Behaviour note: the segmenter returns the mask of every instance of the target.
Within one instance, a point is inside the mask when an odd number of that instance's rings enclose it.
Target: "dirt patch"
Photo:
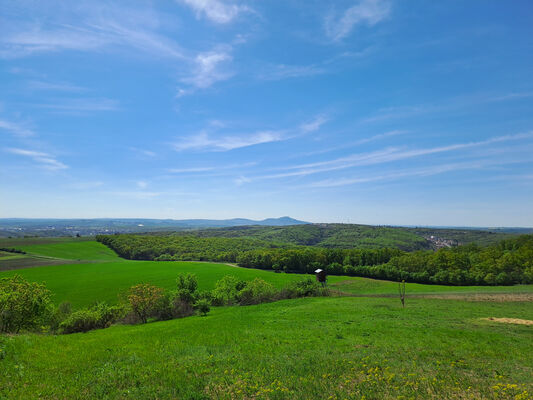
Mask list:
[[[63,264],[75,264],[80,263],[80,261],[74,260],[60,259],[41,257],[25,256],[14,258],[7,259],[9,258],[0,259],[0,271],[23,269],[43,266],[47,266]]]
[[[411,297],[419,297],[437,299],[462,300],[465,301],[474,301],[501,302],[533,302],[533,293],[480,293],[478,294],[451,294],[429,295],[414,295]]]
[[[483,318],[486,320],[503,323],[524,325],[533,326],[533,320],[529,320],[514,318],[502,318],[491,317],[487,318]]]

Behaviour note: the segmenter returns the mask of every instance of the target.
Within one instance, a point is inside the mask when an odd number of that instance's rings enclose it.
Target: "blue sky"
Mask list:
[[[342,222],[376,224],[506,226],[533,226],[533,6],[531,1],[426,1],[370,0],[325,2],[312,0],[252,1],[190,0],[124,2],[3,0],[0,7],[0,217],[35,217],[262,218],[286,215],[313,222]]]

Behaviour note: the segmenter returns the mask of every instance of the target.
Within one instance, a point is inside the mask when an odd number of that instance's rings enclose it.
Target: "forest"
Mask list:
[[[288,272],[312,273],[317,268],[325,269],[331,275],[363,276],[372,278],[434,284],[461,285],[504,285],[533,283],[533,235],[525,235],[512,237],[487,246],[472,244],[436,250],[423,250],[408,252],[396,248],[364,249],[337,249],[309,246],[293,246],[246,238],[202,237],[176,235],[172,236],[128,235],[99,235],[96,239],[114,250],[122,257],[129,259],[164,261],[194,260],[228,262],[235,263],[243,267]]]

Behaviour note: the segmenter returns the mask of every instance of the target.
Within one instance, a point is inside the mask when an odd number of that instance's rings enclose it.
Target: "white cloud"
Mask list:
[[[232,3],[227,1],[215,0],[178,0],[182,3],[188,6],[194,10],[197,16],[197,17],[204,16],[213,22],[221,24],[225,24],[232,21],[244,12],[251,11],[249,7]]]
[[[326,123],[329,119],[324,115],[319,115],[310,121],[301,125],[300,130],[304,133],[308,133],[313,132],[319,130],[322,125]]]
[[[35,106],[46,109],[54,110],[60,112],[81,112],[104,111],[115,111],[119,109],[119,103],[117,100],[105,98],[73,98],[71,99],[66,99],[52,103],[35,104]]]
[[[141,180],[136,182],[137,186],[141,189],[145,189],[148,185],[149,184],[145,181],[144,181]]]
[[[350,185],[361,183],[373,182],[383,180],[387,180],[419,176],[429,176],[460,170],[465,170],[478,169],[495,163],[477,162],[469,162],[445,164],[422,168],[411,169],[393,173],[380,175],[376,175],[367,177],[332,179],[323,180],[310,184],[311,187],[334,187]]]
[[[148,8],[141,9],[127,8],[90,2],[80,2],[77,7],[59,10],[54,13],[48,13],[42,8],[34,6],[28,7],[25,11],[27,18],[23,21],[15,19],[5,22],[0,40],[0,57],[7,58],[14,58],[27,56],[37,53],[67,51],[98,51],[111,48],[128,48],[163,57],[178,58],[184,58],[182,49],[173,40],[155,31],[159,26],[159,16]],[[72,20],[76,20],[76,25],[71,24]]]
[[[326,68],[316,65],[291,65],[279,64],[277,65],[271,65],[267,67],[267,69],[258,75],[258,79],[269,80],[279,80],[291,78],[297,78],[320,75],[329,72]]]
[[[501,142],[533,138],[533,132],[511,135],[507,135],[491,138],[483,141],[455,144],[431,148],[406,150],[392,147],[371,152],[354,154],[348,156],[325,161],[284,167],[287,172],[261,176],[254,179],[275,179],[288,177],[303,176],[345,169],[360,166],[364,166],[380,164],[428,155],[478,147]]]
[[[362,24],[367,24],[368,26],[372,26],[385,19],[390,15],[391,7],[390,3],[386,0],[360,0],[354,5],[346,10],[340,18],[333,18],[330,16],[326,21],[326,33],[332,40],[336,41],[340,40],[349,35],[356,26]]]
[[[198,54],[195,58],[189,76],[181,79],[181,82],[191,87],[178,89],[177,97],[181,97],[192,93],[199,89],[205,89],[211,86],[216,82],[226,80],[232,77],[233,73],[228,68],[228,63],[232,61],[232,57],[229,53],[230,48],[226,48]]]
[[[196,135],[185,138],[174,144],[174,148],[178,151],[189,150],[204,150],[227,151],[239,148],[247,147],[255,145],[279,141],[284,140],[283,131],[264,131],[255,133],[245,136],[227,136],[219,138],[212,138],[204,131]]]
[[[226,151],[260,144],[283,141],[302,136],[318,130],[329,119],[324,115],[319,115],[308,122],[302,124],[297,128],[273,130],[264,130],[245,135],[226,135],[224,136],[211,134],[204,130],[195,135],[183,138],[177,142],[173,143],[174,148],[178,151],[189,150]]]
[[[257,165],[257,162],[247,162],[249,163],[238,164],[224,165],[201,167],[195,167],[173,168],[168,170],[168,172],[179,174],[211,172],[216,171],[238,169],[245,168]]]
[[[25,137],[34,135],[34,132],[30,129],[26,127],[23,125],[4,120],[0,120],[0,129],[7,131],[16,136]]]
[[[54,171],[59,170],[66,169],[69,167],[61,162],[55,159],[54,157],[47,153],[31,150],[22,149],[16,148],[9,148],[5,150],[10,153],[27,157],[31,158],[34,161],[42,168],[48,170]]]
[[[74,85],[67,83],[58,83],[42,81],[29,81],[27,84],[30,89],[35,90],[48,90],[53,91],[76,92],[80,92],[88,90],[83,87]]]

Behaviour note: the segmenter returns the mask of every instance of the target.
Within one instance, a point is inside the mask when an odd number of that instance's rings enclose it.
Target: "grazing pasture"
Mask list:
[[[475,303],[441,300],[411,299],[404,310],[396,298],[311,298],[283,301],[255,306],[215,308],[206,318],[198,316],[138,326],[117,326],[89,333],[57,336],[25,335],[1,338],[3,358],[0,362],[0,398],[104,398],[257,399],[396,399],[400,398],[431,399],[530,399],[533,392],[533,361],[531,357],[532,327],[494,322],[484,319],[491,316],[533,319],[532,303]]]
[[[531,325],[499,322],[533,320],[532,285],[500,286],[448,286],[407,283],[406,307],[402,308],[397,296],[399,283],[358,277],[330,276],[328,282],[334,297],[286,300],[253,306],[214,307],[206,317],[198,316],[134,326],[118,325],[81,334],[57,335],[31,333],[0,337],[0,398],[69,398],[298,399],[322,398],[341,399],[532,399],[533,388],[532,329]],[[74,310],[98,301],[116,302],[118,294],[135,284],[146,282],[168,289],[174,288],[177,274],[191,272],[197,276],[200,290],[211,290],[218,280],[227,275],[248,281],[258,277],[280,288],[303,275],[243,268],[224,263],[134,261],[121,259],[98,242],[72,239],[27,244],[22,242],[13,245],[29,254],[1,252],[0,263],[13,259],[33,257],[67,264],[39,266],[0,272],[0,278],[18,274],[31,281],[44,282],[52,292],[55,304],[69,300]]]
[[[219,279],[226,275],[231,275],[243,280],[251,280],[255,278],[261,278],[279,288],[290,282],[302,278],[303,274],[288,274],[262,270],[242,268],[222,263],[193,262],[135,261],[120,258],[103,244],[93,241],[73,239],[58,241],[47,239],[48,243],[40,244],[34,243],[34,238],[31,245],[18,244],[14,247],[25,251],[29,254],[20,256],[51,257],[39,260],[50,265],[9,271],[0,271],[0,277],[18,274],[31,281],[44,282],[54,295],[54,302],[58,304],[68,300],[74,308],[84,307],[96,301],[115,303],[120,292],[138,283],[150,283],[166,289],[173,288],[178,274],[191,272],[197,275],[201,290],[211,290]],[[398,288],[395,282],[355,277],[329,276],[328,281],[333,289],[349,295],[396,295]],[[533,285],[499,286],[482,287],[476,286],[450,286],[407,283],[407,296],[414,294],[465,293],[533,293]],[[72,263],[67,260],[84,258],[85,262]],[[16,243],[23,243],[19,238]]]

